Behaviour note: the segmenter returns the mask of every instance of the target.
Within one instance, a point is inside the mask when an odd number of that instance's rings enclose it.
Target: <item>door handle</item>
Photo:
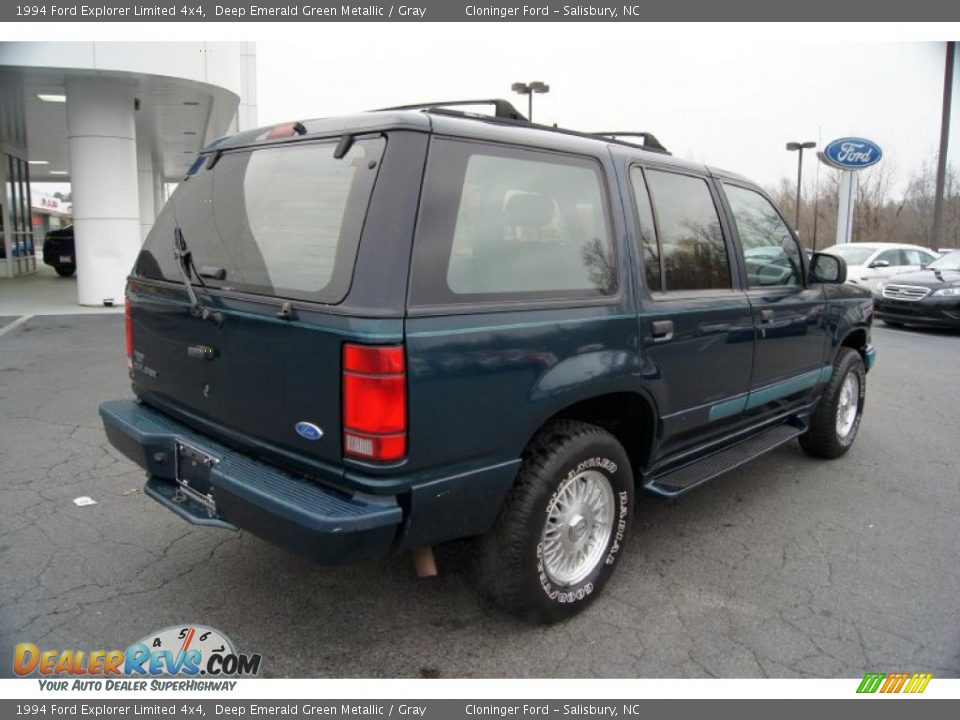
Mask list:
[[[652,323],[651,329],[654,342],[665,342],[673,338],[674,325],[672,320],[657,320]]]
[[[773,321],[775,314],[772,309],[764,309],[760,311],[761,323],[770,323]]]

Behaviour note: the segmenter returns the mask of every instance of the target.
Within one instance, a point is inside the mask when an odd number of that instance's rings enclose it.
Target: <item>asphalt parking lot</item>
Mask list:
[[[924,671],[939,677],[960,677],[960,402],[960,333],[875,328],[878,364],[869,376],[866,414],[857,443],[848,455],[833,463],[807,458],[794,443],[673,503],[650,499],[639,506],[628,553],[611,584],[588,612],[561,626],[529,627],[484,604],[475,590],[468,542],[440,549],[440,577],[418,581],[407,556],[357,566],[320,568],[245,534],[194,528],[142,495],[143,473],[108,447],[96,412],[100,400],[129,395],[120,316],[36,316],[0,336],[0,675],[10,677],[13,644],[30,641],[44,648],[119,649],[157,629],[190,621],[216,627],[231,637],[240,652],[262,652],[264,675],[302,677],[856,677],[871,672]],[[75,507],[77,496],[91,496],[96,505]]]

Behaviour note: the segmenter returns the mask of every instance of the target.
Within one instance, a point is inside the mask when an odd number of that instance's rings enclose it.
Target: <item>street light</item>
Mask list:
[[[532,122],[533,118],[532,114],[533,100],[533,94],[536,93],[544,94],[549,92],[550,86],[540,81],[535,81],[528,83],[513,83],[510,89],[519,94],[528,96],[528,120]]]
[[[812,141],[806,142],[788,142],[785,147],[789,151],[799,151],[798,160],[798,176],[797,187],[796,210],[796,218],[795,227],[799,235],[800,219],[801,187],[802,177],[802,166],[803,150],[816,148],[816,143]]]

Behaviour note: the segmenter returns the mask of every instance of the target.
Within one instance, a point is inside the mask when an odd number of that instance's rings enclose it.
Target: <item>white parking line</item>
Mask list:
[[[0,337],[11,331],[29,320],[35,316],[33,315],[25,315],[20,317],[4,327],[0,328]]]

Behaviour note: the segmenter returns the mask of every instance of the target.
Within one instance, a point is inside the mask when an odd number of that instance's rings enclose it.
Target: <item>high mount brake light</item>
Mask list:
[[[405,359],[403,346],[372,346],[345,344],[343,350],[343,449],[346,456],[381,462],[397,461],[406,456],[406,433],[407,429]]]

